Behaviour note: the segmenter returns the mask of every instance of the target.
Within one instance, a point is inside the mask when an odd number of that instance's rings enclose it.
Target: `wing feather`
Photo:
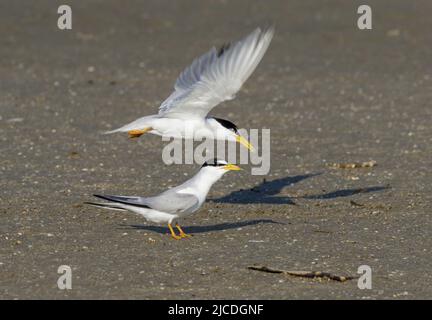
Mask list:
[[[175,84],[174,91],[161,105],[159,109],[159,114],[168,117],[174,117],[185,118],[198,117],[202,118],[206,116],[211,109],[224,101],[233,99],[243,84],[249,77],[255,69],[265,53],[270,43],[274,33],[273,27],[262,30],[258,28],[249,35],[234,44],[223,46],[219,51],[213,47],[209,52],[194,60],[192,64],[181,73]]]
[[[120,196],[110,195],[102,195],[94,194],[95,197],[109,201],[114,202],[120,203],[137,207],[153,209],[159,211],[173,214],[185,211],[197,205],[199,201],[198,198],[191,194],[181,194],[167,190],[167,191],[157,196],[153,197]]]

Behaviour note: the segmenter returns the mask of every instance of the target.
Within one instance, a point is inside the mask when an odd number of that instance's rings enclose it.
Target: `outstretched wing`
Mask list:
[[[274,33],[273,27],[262,30],[258,28],[249,35],[241,40],[235,43],[221,47],[218,51],[214,46],[209,52],[194,60],[192,64],[181,73],[175,84],[175,90],[161,105],[159,109],[159,114],[166,117],[187,118],[198,117],[202,118],[206,116],[211,109],[220,103],[224,101],[233,99],[243,84],[255,69],[266,51],[270,43]]]
[[[157,196],[153,197],[147,197],[123,196],[103,195],[99,195],[95,194],[94,196],[108,201],[121,203],[137,207],[147,208],[152,209],[163,212],[173,214],[182,212],[187,210],[193,207],[199,203],[198,198],[190,194],[180,194],[172,192],[168,193],[163,193]]]

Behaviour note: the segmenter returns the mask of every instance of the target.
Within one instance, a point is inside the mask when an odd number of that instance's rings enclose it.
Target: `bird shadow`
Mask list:
[[[317,176],[322,174],[322,171],[318,173],[305,174],[303,175],[289,176],[269,181],[264,179],[262,183],[250,189],[241,189],[219,198],[209,199],[210,202],[219,203],[242,204],[276,204],[281,205],[283,204],[296,205],[293,199],[325,200],[352,196],[356,194],[365,193],[377,192],[389,189],[389,186],[373,186],[360,188],[344,189],[329,192],[321,194],[308,195],[297,197],[279,196],[279,194],[286,186],[290,186],[309,178]]]
[[[269,219],[254,219],[256,220],[251,220],[235,222],[231,223],[223,223],[210,225],[194,226],[186,226],[181,228],[187,233],[203,233],[215,231],[220,231],[234,229],[261,224],[286,224]],[[129,225],[121,224],[122,229],[129,229],[142,230],[149,231],[162,234],[166,234],[168,232],[168,228],[159,226],[147,225]]]
[[[306,196],[300,198],[316,200],[325,199],[332,199],[342,197],[348,197],[356,194],[365,193],[377,192],[389,189],[391,187],[387,186],[371,186],[373,187],[357,188],[347,189],[337,190],[332,192],[321,194],[312,195]]]
[[[277,196],[286,186],[290,186],[312,177],[323,174],[320,172],[318,173],[305,174],[303,175],[289,176],[269,181],[265,179],[258,185],[250,189],[241,189],[219,198],[213,199],[209,199],[210,202],[221,203],[244,204],[287,204],[294,205],[296,204],[291,197],[283,196]]]

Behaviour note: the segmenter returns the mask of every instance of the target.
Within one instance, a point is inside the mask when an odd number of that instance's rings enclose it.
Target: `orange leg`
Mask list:
[[[153,130],[151,129],[153,128],[149,127],[148,128],[132,130],[128,131],[129,137],[130,138],[137,138],[149,131]]]
[[[178,240],[182,239],[182,236],[176,235],[171,225],[172,224],[168,224],[169,229],[171,233],[171,235],[174,239]]]
[[[176,226],[180,233],[180,237],[183,238],[189,238],[192,236],[190,235],[185,233],[182,229],[179,224],[176,224]]]

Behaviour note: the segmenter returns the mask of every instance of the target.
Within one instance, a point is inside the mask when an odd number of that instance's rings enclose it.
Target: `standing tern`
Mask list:
[[[201,168],[195,176],[178,186],[167,190],[158,195],[151,197],[123,196],[102,195],[94,194],[95,197],[109,201],[110,202],[84,202],[87,204],[112,210],[129,211],[141,215],[147,220],[156,223],[167,223],[172,237],[177,240],[191,236],[184,232],[180,226],[176,221],[197,211],[203,204],[212,185],[222,177],[227,172],[233,170],[242,170],[237,165],[229,164],[223,160],[214,159],[203,164]],[[173,222],[179,231],[179,235],[176,234],[172,226]]]
[[[237,42],[222,46],[219,50],[214,47],[209,51],[193,61],[191,65],[184,70],[176,80],[173,93],[160,105],[158,114],[142,117],[124,126],[105,133],[126,132],[133,138],[138,137],[147,132],[166,137],[182,138],[200,140],[207,138],[218,140],[236,141],[250,150],[253,149],[248,140],[240,135],[235,124],[227,120],[207,116],[210,110],[224,101],[234,99],[237,92],[255,69],[265,53],[272,39],[274,32],[274,28],[270,27],[265,29],[257,28],[250,34]]]

